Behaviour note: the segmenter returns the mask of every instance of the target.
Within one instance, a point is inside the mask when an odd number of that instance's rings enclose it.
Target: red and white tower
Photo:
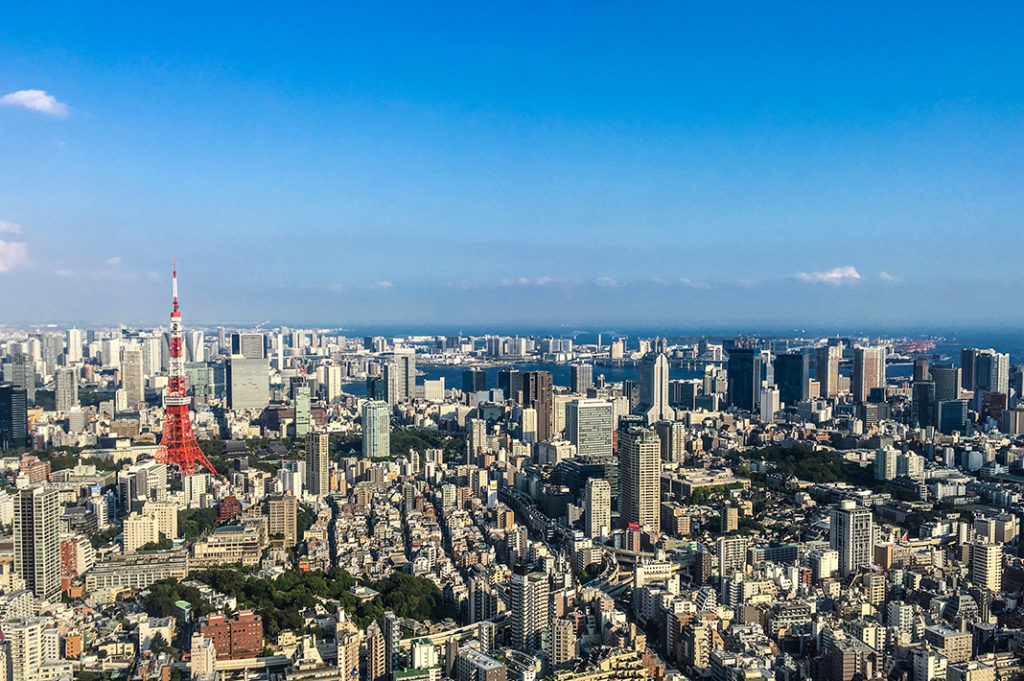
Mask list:
[[[165,403],[165,420],[160,445],[155,457],[157,461],[177,466],[184,475],[193,475],[196,463],[200,464],[211,473],[216,474],[215,469],[197,444],[190,419],[189,410],[190,399],[187,395],[186,381],[184,367],[182,331],[178,299],[176,272],[176,265],[172,277],[173,307],[171,319],[169,382]]]

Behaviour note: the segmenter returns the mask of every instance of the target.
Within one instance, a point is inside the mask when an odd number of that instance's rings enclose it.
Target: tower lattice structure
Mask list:
[[[190,399],[187,395],[187,390],[184,366],[181,315],[179,309],[176,270],[175,266],[172,278],[173,306],[171,315],[169,356],[170,356],[168,389],[165,399],[165,420],[160,445],[156,454],[157,461],[178,467],[183,475],[193,475],[197,463],[211,473],[216,474],[216,471],[198,445],[193,430],[189,413]]]

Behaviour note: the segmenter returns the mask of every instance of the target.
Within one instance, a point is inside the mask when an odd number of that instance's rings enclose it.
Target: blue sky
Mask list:
[[[0,15],[0,323],[149,321],[166,317],[169,260],[178,257],[186,318],[197,322],[272,321],[291,324],[500,323],[618,323],[1017,324],[1024,310],[1020,294],[1024,248],[1024,8],[1018,3],[857,3],[670,3],[400,3],[287,11],[262,3],[89,4],[7,3]]]

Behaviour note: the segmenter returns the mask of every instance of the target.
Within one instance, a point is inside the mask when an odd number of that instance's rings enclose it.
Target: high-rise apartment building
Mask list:
[[[371,400],[364,403],[362,409],[362,452],[363,458],[382,458],[390,455],[390,408],[387,402]]]
[[[1002,587],[1002,557],[1003,547],[1001,543],[975,542],[971,547],[970,577],[972,582],[980,588],[992,591],[999,591]]]
[[[268,519],[267,532],[273,538],[281,538],[288,547],[297,543],[297,525],[298,499],[290,494],[281,494],[268,497]]]
[[[510,644],[515,649],[530,653],[540,648],[543,633],[550,626],[549,586],[546,574],[539,572],[528,572],[525,566],[520,565],[515,568],[510,582],[511,630]]]
[[[329,492],[329,435],[325,433],[307,433],[306,438],[306,486],[309,494],[318,497],[326,496]]]
[[[40,484],[19,490],[15,498],[14,527],[15,572],[25,580],[26,588],[30,590],[39,598],[51,598],[60,592],[60,550],[59,546],[60,516],[59,494],[57,489]]]
[[[830,546],[838,552],[840,572],[844,577],[863,566],[871,564],[874,538],[874,526],[871,510],[857,506],[854,501],[844,501],[831,513]]]
[[[125,345],[120,348],[121,357],[120,366],[121,383],[126,395],[127,408],[132,411],[137,410],[145,403],[145,380],[143,368],[143,355],[142,348],[137,345]]]
[[[78,406],[78,388],[77,373],[74,368],[68,367],[58,368],[55,374],[55,408],[58,414],[62,416],[67,416],[72,408]]]
[[[585,518],[585,530],[587,537],[593,538],[608,535],[611,530],[611,487],[608,481],[602,478],[592,477],[587,479],[584,496]]]
[[[618,428],[620,476],[620,514],[624,522],[646,526],[655,531],[660,530],[660,486],[661,464],[661,440],[654,431],[624,423]]]

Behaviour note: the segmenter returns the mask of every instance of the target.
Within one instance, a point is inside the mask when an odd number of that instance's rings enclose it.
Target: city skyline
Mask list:
[[[193,292],[195,324],[271,318],[290,324],[331,324],[688,323],[961,324],[1005,326],[1024,314],[1024,304],[980,292],[1018,287],[1021,220],[1020,51],[1015,48],[1024,13],[1008,3],[981,15],[952,6],[904,7],[846,8],[749,7],[739,11],[657,4],[639,13],[601,4],[584,18],[569,10],[455,10],[451,21],[426,9],[337,9],[306,17],[212,9],[199,17],[136,7],[112,13],[51,13],[41,6],[8,8],[0,35],[0,170],[8,180],[0,197],[0,292],[5,294],[4,317],[9,324],[158,322],[172,256],[178,256]]]

